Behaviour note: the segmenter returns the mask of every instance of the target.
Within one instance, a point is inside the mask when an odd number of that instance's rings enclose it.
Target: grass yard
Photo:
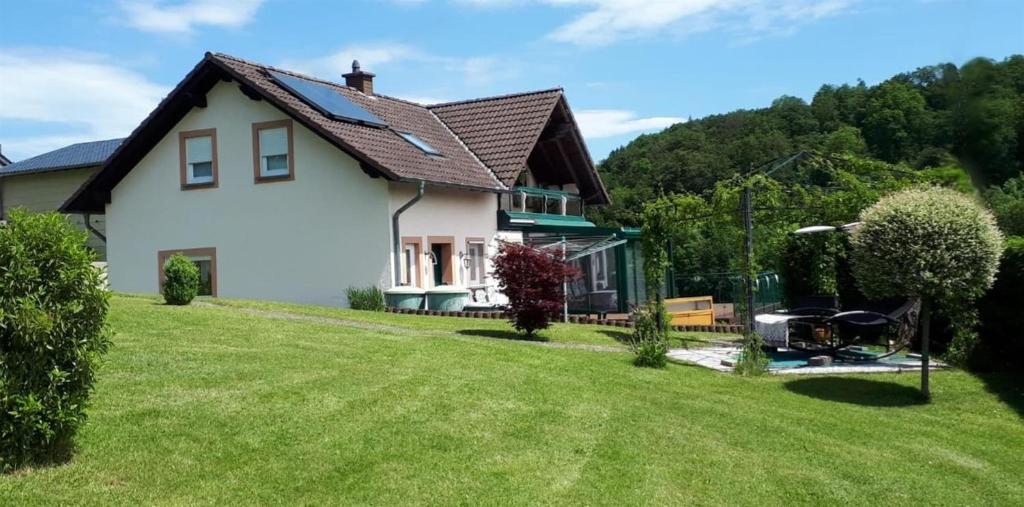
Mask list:
[[[117,504],[639,504],[878,504],[1020,505],[1024,495],[1024,381],[1001,376],[979,377],[951,370],[933,375],[934,404],[917,404],[915,375],[747,379],[680,364],[656,371],[632,367],[613,328],[561,324],[547,333],[550,344],[510,341],[507,325],[499,321],[377,314],[291,305],[231,301],[180,308],[164,306],[152,298],[115,297],[110,321],[118,334],[99,378],[88,422],[78,438],[80,448],[71,463],[0,476],[0,505]]]

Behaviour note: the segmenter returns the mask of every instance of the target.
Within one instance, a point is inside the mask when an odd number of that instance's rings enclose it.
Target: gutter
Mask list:
[[[96,229],[91,223],[91,213],[84,213],[83,216],[84,220],[84,224],[87,230],[93,234],[98,238],[106,245],[107,240],[106,236]]]
[[[399,224],[400,215],[417,203],[423,197],[425,190],[425,183],[422,179],[419,183],[417,194],[410,200],[393,213],[392,220],[394,270],[394,286],[401,286],[401,238]]]

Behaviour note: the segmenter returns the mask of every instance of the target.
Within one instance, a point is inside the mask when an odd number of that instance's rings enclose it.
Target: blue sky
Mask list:
[[[73,142],[126,136],[209,49],[338,80],[353,58],[359,58],[365,70],[377,73],[375,88],[380,93],[421,101],[444,101],[558,86],[564,87],[596,161],[643,132],[651,132],[687,118],[765,106],[782,93],[810,99],[821,84],[851,82],[859,78],[871,83],[919,66],[949,61],[959,64],[978,55],[999,59],[1024,51],[1024,2],[1013,0],[350,0],[208,0],[32,1],[0,0],[0,142],[4,153],[16,161]]]

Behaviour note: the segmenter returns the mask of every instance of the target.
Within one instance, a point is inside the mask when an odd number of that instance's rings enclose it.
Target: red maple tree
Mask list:
[[[509,300],[508,312],[513,326],[519,331],[532,335],[538,330],[547,328],[552,318],[557,318],[562,311],[564,302],[563,283],[579,276],[579,270],[557,257],[561,252],[547,252],[517,243],[502,243],[494,260],[494,275],[498,281],[500,289]]]

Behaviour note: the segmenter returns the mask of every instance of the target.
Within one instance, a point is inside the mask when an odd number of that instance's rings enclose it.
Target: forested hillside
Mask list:
[[[930,180],[969,187],[963,174],[968,174],[976,189],[987,189],[1020,175],[1024,162],[1024,56],[1015,55],[1000,61],[978,58],[958,67],[948,62],[900,74],[871,87],[863,83],[822,86],[809,104],[798,97],[782,96],[765,109],[735,111],[678,124],[659,133],[642,136],[613,152],[599,167],[615,204],[593,214],[595,219],[608,224],[637,225],[640,204],[671,193],[709,194],[716,182],[780,156],[804,150],[878,160],[927,173]]]

